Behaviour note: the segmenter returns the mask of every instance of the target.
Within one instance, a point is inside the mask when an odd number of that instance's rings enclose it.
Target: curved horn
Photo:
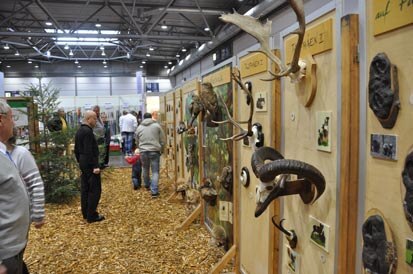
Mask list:
[[[283,227],[282,224],[285,220],[284,218],[280,220],[280,224],[278,226],[274,219],[275,217],[274,215],[271,220],[274,225],[275,226],[282,232],[285,234],[289,243],[290,247],[294,249],[296,247],[298,240],[298,238],[294,230],[288,230]]]

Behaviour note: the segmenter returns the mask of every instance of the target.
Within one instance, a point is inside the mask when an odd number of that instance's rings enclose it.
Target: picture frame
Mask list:
[[[329,252],[329,238],[330,226],[318,220],[314,217],[310,215],[310,219],[309,223],[310,227],[310,241],[322,249],[327,252]]]
[[[331,152],[331,146],[332,138],[331,140],[332,121],[331,116],[332,118],[332,112],[330,111],[320,111],[316,112],[316,144],[317,150],[328,152]]]
[[[372,157],[381,159],[390,160],[396,161],[398,159],[397,156],[397,145],[398,137],[397,135],[375,134],[371,134],[370,139],[370,154]]]
[[[268,92],[266,91],[260,91],[255,94],[255,98],[254,102],[255,104],[255,108],[256,112],[265,112],[267,111],[268,99]]]
[[[288,270],[288,273],[293,273],[298,274],[300,269],[300,265],[299,264],[300,257],[298,253],[292,249],[289,245],[285,245],[286,249],[286,254],[287,262],[286,266]]]

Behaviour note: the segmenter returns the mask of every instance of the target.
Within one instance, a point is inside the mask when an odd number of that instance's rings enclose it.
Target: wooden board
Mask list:
[[[406,238],[412,238],[412,232],[404,216],[402,204],[402,194],[400,184],[404,161],[406,156],[413,144],[411,136],[413,131],[413,125],[412,120],[413,114],[413,110],[411,102],[411,94],[413,90],[413,83],[411,79],[411,74],[413,67],[413,37],[413,25],[409,25],[374,37],[373,23],[375,16],[373,5],[373,1],[366,1],[366,16],[367,20],[366,41],[367,54],[366,59],[366,85],[368,85],[369,71],[370,64],[375,55],[381,52],[385,52],[391,63],[397,66],[398,72],[399,94],[401,109],[394,127],[391,129],[384,129],[379,122],[368,105],[365,106],[367,110],[366,149],[365,153],[366,161],[366,167],[365,188],[366,194],[364,198],[366,211],[371,208],[376,208],[380,210],[386,218],[389,225],[392,229],[395,242],[399,257],[397,265],[397,273],[412,273],[412,267],[407,265],[404,260]],[[397,148],[398,160],[394,161],[385,160],[374,158],[370,156],[370,133],[387,134],[393,134],[398,136]],[[368,92],[368,87],[362,87],[363,92]]]
[[[288,79],[284,80],[285,85],[282,93],[284,105],[283,113],[284,157],[288,159],[294,159],[306,162],[316,167],[324,176],[326,180],[326,189],[320,198],[313,205],[305,205],[298,195],[283,197],[284,206],[283,217],[287,220],[283,223],[289,229],[294,229],[299,237],[298,244],[295,250],[300,256],[300,273],[332,274],[335,270],[335,254],[336,208],[337,178],[338,174],[337,165],[337,129],[338,125],[337,114],[337,67],[335,37],[339,31],[332,31],[332,49],[313,56],[317,66],[317,93],[311,106],[307,108],[300,104],[294,91],[295,87]],[[332,111],[330,129],[331,153],[317,150],[317,141],[316,114],[320,111]],[[310,226],[310,215],[330,226],[328,243],[330,247],[328,253],[309,241],[312,230]],[[331,12],[311,22],[308,27],[330,19],[334,27],[335,12]],[[283,253],[281,269],[283,273],[287,273],[287,258],[284,244],[289,244],[283,236],[283,243],[280,247]]]
[[[183,108],[182,97],[182,91],[180,88],[176,89],[174,93],[175,101],[175,127],[174,125],[176,144],[175,150],[176,156],[176,169],[177,177],[179,178],[183,178],[184,176],[184,154],[183,139],[181,134],[177,134],[177,130],[179,123],[183,121],[183,111],[182,106]]]
[[[273,273],[274,269],[274,259],[278,261],[278,256],[273,258],[274,239],[273,226],[270,220],[274,214],[272,206],[269,206],[265,212],[258,218],[254,217],[254,214],[256,206],[255,195],[256,188],[259,184],[259,179],[256,178],[251,167],[251,158],[254,150],[249,146],[244,145],[242,141],[235,143],[240,156],[237,160],[237,168],[235,173],[236,179],[240,176],[242,167],[247,167],[250,174],[250,185],[246,188],[240,185],[239,215],[240,221],[240,253],[241,269],[247,273]],[[263,126],[263,130],[265,135],[265,146],[274,146],[272,142],[275,127],[273,126],[272,114],[275,110],[272,101],[276,96],[273,92],[273,82],[259,80],[269,78],[267,71],[268,65],[268,59],[261,54],[251,53],[240,58],[240,65],[243,84],[248,81],[252,83],[252,93],[254,100],[254,104],[253,123],[259,122]],[[246,101],[246,94],[238,85],[236,91],[237,99],[236,104],[238,107],[236,121],[244,121],[248,120],[250,113],[250,107]],[[257,99],[264,91],[266,94],[266,111],[257,108]],[[255,66],[249,64],[252,62],[261,65]],[[246,123],[242,127],[247,128]]]
[[[344,148],[341,153],[340,170],[340,195],[339,216],[340,224],[339,228],[338,273],[345,274],[356,274],[355,270],[357,243],[356,244],[357,234],[358,198],[359,180],[359,120],[360,122],[359,109],[360,105],[359,100],[360,96],[359,79],[359,66],[357,56],[358,36],[359,24],[357,15],[347,15],[341,19],[342,74],[341,109],[342,120],[341,135],[341,147]]]
[[[168,162],[168,175],[172,180],[172,182],[176,182],[177,178],[176,169],[176,158],[175,149],[176,145],[175,136],[175,114],[174,93],[170,92],[165,95],[166,111],[166,142],[167,140],[166,150],[165,154]]]

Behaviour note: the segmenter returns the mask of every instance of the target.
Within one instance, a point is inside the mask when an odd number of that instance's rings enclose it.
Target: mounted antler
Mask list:
[[[277,56],[271,51],[270,46],[269,39],[271,32],[271,22],[269,19],[264,25],[255,18],[245,15],[241,15],[236,12],[232,14],[227,14],[221,15],[220,19],[225,22],[234,24],[257,39],[261,46],[256,52],[261,52],[264,54],[279,67],[279,72],[275,74],[270,72],[273,78],[267,80],[272,80],[286,76],[290,77],[292,82],[297,82],[304,76],[305,63],[299,61],[300,54],[305,32],[305,18],[303,0],[288,0],[295,13],[299,24],[299,29],[291,34],[298,34],[298,40],[295,48],[293,57],[289,66],[285,66]]]
[[[233,79],[241,88],[247,95],[247,97],[250,101],[250,115],[248,121],[242,121],[238,122],[233,119],[222,97],[218,93],[218,96],[223,104],[228,117],[228,119],[223,121],[212,121],[218,124],[230,123],[239,129],[240,129],[240,133],[227,138],[221,138],[221,140],[232,140],[237,141],[241,140],[247,136],[252,136],[253,132],[252,131],[252,120],[254,109],[254,104],[252,94],[251,92],[242,82],[240,71],[236,68],[234,68],[232,74]],[[243,129],[241,125],[239,124],[247,123],[247,130]]]
[[[272,222],[279,230],[285,234],[291,248],[294,249],[297,245],[298,239],[297,235],[293,229],[292,230],[288,230],[283,227],[282,224],[285,219],[281,219],[280,222],[279,226],[274,219],[275,216],[272,217]]]

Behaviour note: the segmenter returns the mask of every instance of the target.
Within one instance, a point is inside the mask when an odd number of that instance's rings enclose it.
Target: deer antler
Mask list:
[[[271,22],[269,19],[264,25],[255,18],[245,15],[241,15],[235,12],[232,14],[227,14],[221,15],[220,19],[225,22],[232,23],[236,25],[257,39],[261,46],[259,50],[252,52],[260,52],[264,54],[279,67],[279,73],[270,73],[274,78],[266,80],[272,80],[286,76],[289,76],[293,82],[300,80],[304,74],[302,71],[304,64],[299,65],[299,60],[300,54],[305,32],[305,20],[304,9],[302,0],[288,0],[297,17],[299,24],[299,29],[291,33],[298,35],[298,39],[290,65],[287,68],[281,61],[270,49],[269,40],[271,29]]]
[[[233,119],[221,95],[218,92],[217,94],[225,108],[226,114],[227,112],[228,119],[223,121],[212,121],[218,124],[230,123],[239,129],[240,129],[240,133],[227,138],[221,138],[221,140],[231,140],[238,141],[242,139],[247,136],[252,136],[253,132],[252,131],[252,118],[254,110],[254,104],[252,95],[248,88],[242,82],[240,71],[238,69],[234,68],[232,75],[233,80],[240,86],[243,91],[247,93],[247,96],[250,100],[250,115],[248,121],[242,121],[238,122]],[[239,124],[247,123],[247,130],[243,129],[241,125]]]

